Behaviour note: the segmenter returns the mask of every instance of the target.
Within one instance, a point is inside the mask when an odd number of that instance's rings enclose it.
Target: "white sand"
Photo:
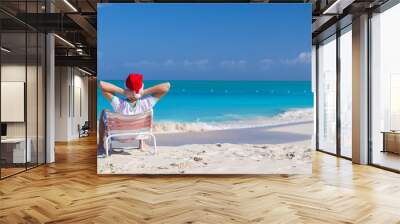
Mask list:
[[[311,157],[312,151],[310,145],[310,141],[303,141],[289,144],[279,144],[275,145],[269,144],[262,145],[236,144],[209,144],[187,145],[175,147],[159,147],[157,155],[153,155],[149,150],[144,151],[136,150],[126,150],[124,154],[114,154],[106,158],[98,158],[98,173],[101,174],[275,174],[279,173],[292,174],[304,174],[311,173]]]
[[[97,169],[99,174],[309,174],[312,170],[311,158],[312,154],[311,140],[306,140],[291,142],[288,140],[288,143],[278,144],[231,144],[227,143],[219,144],[192,144],[177,146],[159,146],[157,155],[153,155],[151,146],[144,151],[134,149],[126,150],[122,152],[114,152],[111,156],[107,157],[99,156]],[[291,139],[291,136],[298,134],[310,134],[313,126],[311,122],[306,124],[286,125],[277,127],[261,129],[254,129],[267,134],[267,132],[280,133],[278,136],[282,140]],[[246,133],[250,133],[248,129],[243,129],[243,138],[246,138]],[[170,134],[172,139],[178,134]],[[210,136],[215,134],[210,130]]]
[[[313,123],[303,123],[301,124],[289,125],[285,125],[274,127],[267,129],[267,130],[271,132],[282,132],[290,134],[312,134],[314,130],[314,128]]]

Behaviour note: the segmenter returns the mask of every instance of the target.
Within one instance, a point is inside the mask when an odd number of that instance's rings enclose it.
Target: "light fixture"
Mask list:
[[[328,7],[322,14],[326,15],[327,14],[333,14],[332,12],[333,10],[337,11],[338,3],[339,5],[340,0],[336,0],[333,4]]]
[[[78,10],[67,0],[63,0],[65,4],[67,4],[74,12],[78,12]]]
[[[7,53],[10,53],[12,51],[4,47],[1,47],[1,51],[3,51]]]
[[[356,0],[337,0],[325,10],[324,11],[322,14],[325,15],[331,15],[335,14],[338,15],[343,13],[343,10],[353,3]]]
[[[85,70],[78,67],[78,71],[79,70],[84,73],[90,76],[92,76],[92,73],[89,72]]]
[[[78,55],[84,55],[84,52],[82,48],[77,48],[76,51]]]
[[[65,39],[60,36],[56,34],[53,35],[68,45],[73,48],[75,48],[75,45]]]

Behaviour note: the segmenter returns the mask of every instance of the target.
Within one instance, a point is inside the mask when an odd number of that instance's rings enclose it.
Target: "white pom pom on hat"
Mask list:
[[[134,95],[136,99],[138,99],[142,97],[142,94],[141,94],[143,90],[144,86],[144,84],[143,84],[141,89],[140,89],[138,93],[135,92]]]

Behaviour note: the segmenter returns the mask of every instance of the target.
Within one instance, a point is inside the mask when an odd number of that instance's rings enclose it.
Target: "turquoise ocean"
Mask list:
[[[313,107],[313,95],[311,91],[311,81],[202,81],[195,81],[177,80],[175,81],[169,81],[171,84],[170,92],[160,100],[154,109],[154,116],[155,122],[176,122],[191,123],[196,122],[207,123],[230,122],[242,121],[257,118],[268,118],[277,116],[291,110],[299,110]],[[103,97],[98,87],[98,107],[97,111],[98,117],[103,109],[113,110],[108,101]],[[164,82],[160,80],[144,81],[145,88]],[[125,89],[124,80],[103,80],[112,83]]]

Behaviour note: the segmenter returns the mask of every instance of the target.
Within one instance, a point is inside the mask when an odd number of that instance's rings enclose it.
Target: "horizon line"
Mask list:
[[[309,80],[256,80],[252,79],[246,80],[232,80],[208,79],[145,79],[142,81],[268,81],[289,82],[309,82],[313,81],[311,79]],[[121,81],[119,80],[125,81],[125,79],[99,79],[97,76],[97,78],[99,81],[104,80],[108,80]]]

